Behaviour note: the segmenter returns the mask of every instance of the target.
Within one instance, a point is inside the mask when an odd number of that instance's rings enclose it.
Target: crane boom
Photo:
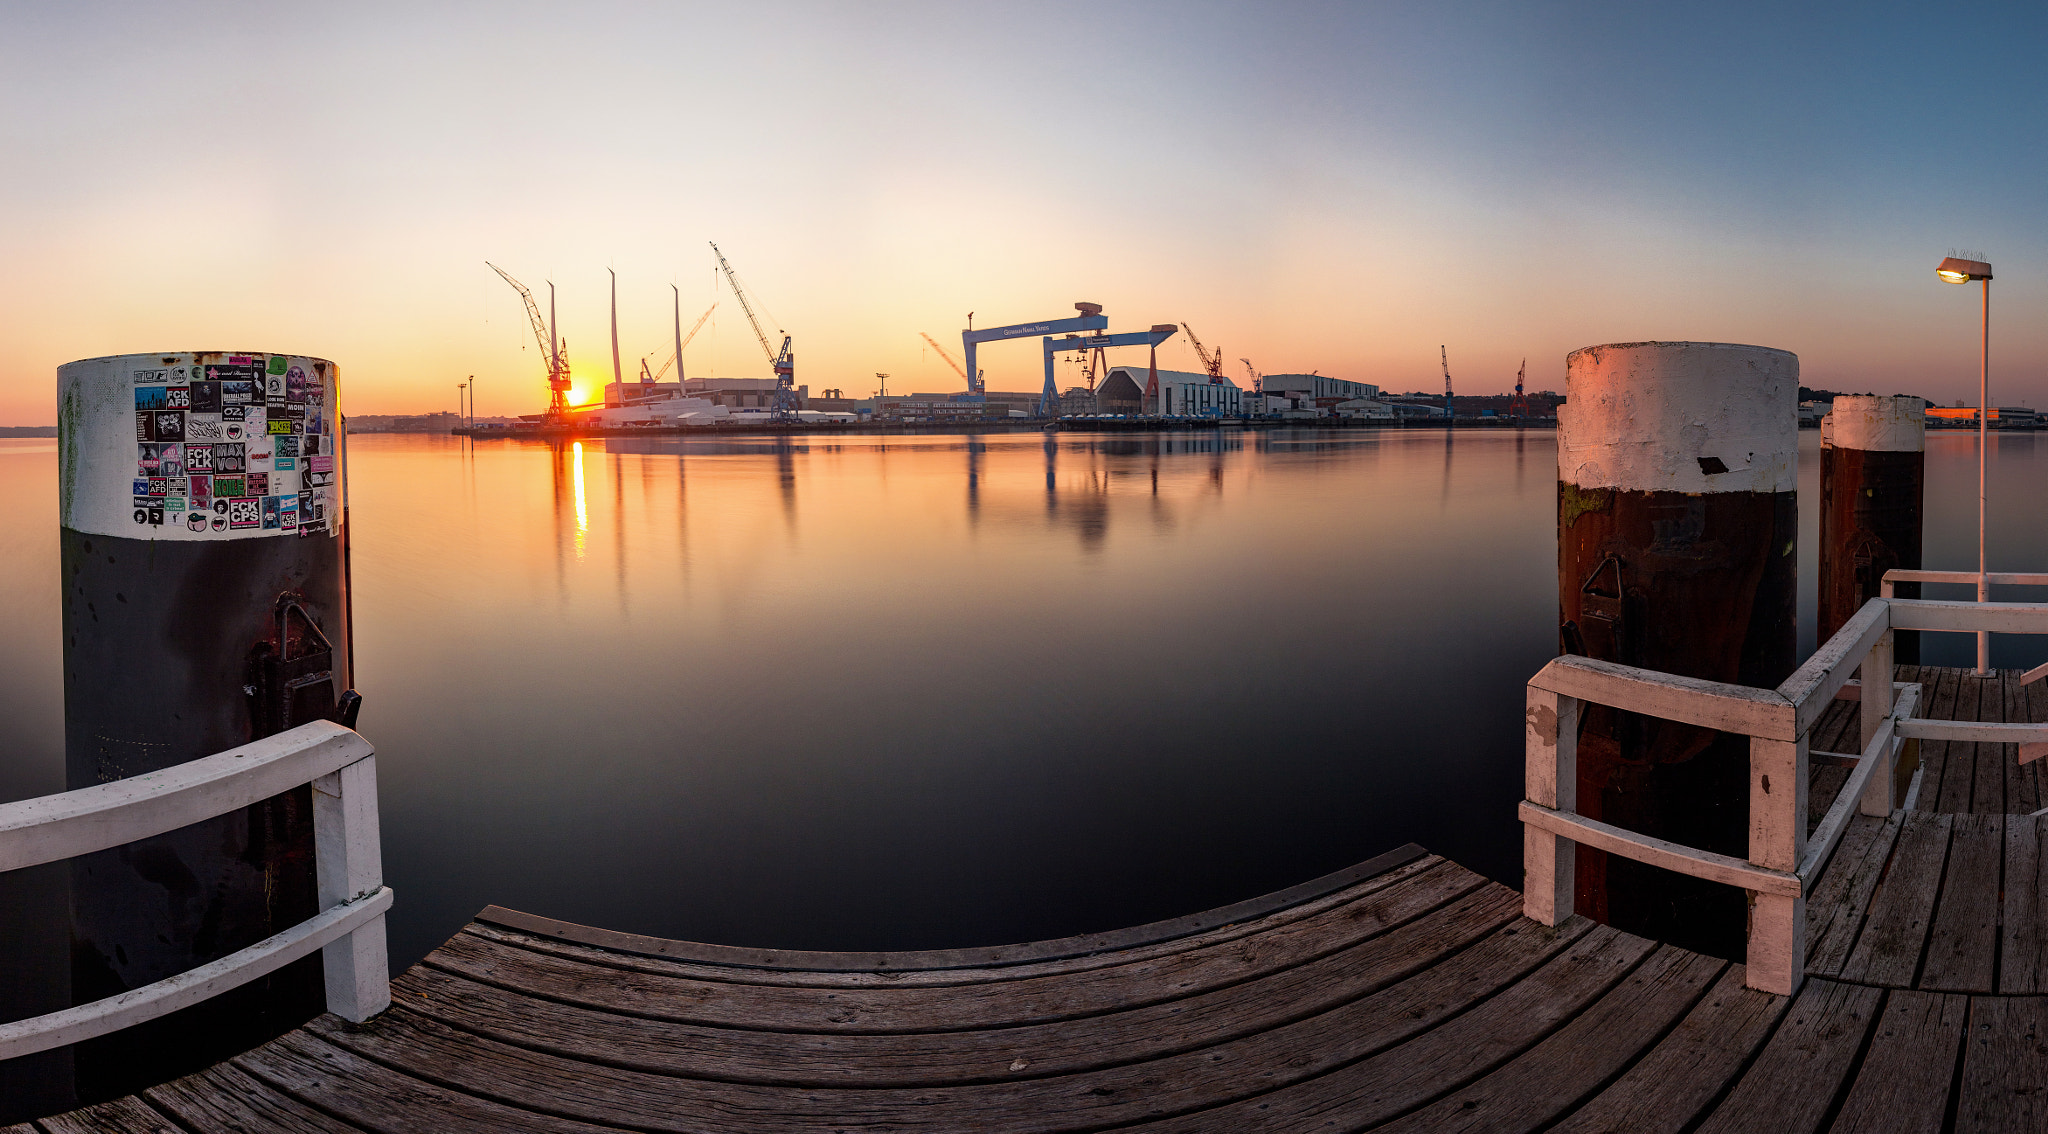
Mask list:
[[[1453,411],[1452,377],[1448,369],[1447,356],[1447,347],[1440,345],[1440,352],[1445,380],[1445,407],[1447,423],[1452,417]]]
[[[680,338],[679,348],[687,347],[718,305],[714,302],[700,317],[688,332]],[[671,366],[675,365],[678,354],[672,353],[659,369],[654,371],[649,381],[659,381]]]
[[[960,364],[953,359],[928,333],[919,332],[924,339],[952,369],[964,379],[968,376]]]
[[[1190,341],[1207,372],[1211,384],[1222,384],[1222,371],[1224,360],[1219,348],[1213,352],[1208,350],[1188,325],[1183,322],[1182,329],[1186,331]]]
[[[712,241],[711,246],[722,270],[769,361],[777,382],[774,416],[777,421],[795,422],[798,417],[798,404],[793,381],[793,356],[791,348],[791,337],[785,330],[780,353],[771,347],[740,284],[726,259]]]
[[[711,241],[711,245],[721,270],[725,276],[745,314],[771,366],[776,362],[776,355],[760,325],[751,305],[726,259],[715,243]]]
[[[567,394],[572,385],[569,369],[560,347],[554,340],[548,324],[543,318],[529,289],[501,268],[486,261],[487,265],[517,291],[524,303],[547,370],[550,393],[549,417],[558,418],[567,412]]]

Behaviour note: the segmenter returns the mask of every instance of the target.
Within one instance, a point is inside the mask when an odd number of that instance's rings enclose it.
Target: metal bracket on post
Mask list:
[[[377,893],[382,886],[381,860],[374,757],[368,757],[313,781],[315,840],[319,905],[326,910]],[[380,915],[322,949],[327,1010],[358,1024],[390,1007],[389,968],[384,919]]]
[[[1577,812],[1577,781],[1576,750],[1582,701],[1530,686],[1526,691],[1525,744],[1525,797],[1531,802],[1556,811]],[[1524,913],[1544,925],[1555,926],[1572,915],[1575,904],[1575,842],[1524,823]]]

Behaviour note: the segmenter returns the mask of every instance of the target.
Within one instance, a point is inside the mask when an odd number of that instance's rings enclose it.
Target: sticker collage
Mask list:
[[[279,355],[228,355],[221,361],[133,370],[137,456],[132,498],[134,522],[149,527],[179,526],[192,533],[317,534],[327,532],[336,504],[336,436],[338,426],[323,375],[305,360]]]

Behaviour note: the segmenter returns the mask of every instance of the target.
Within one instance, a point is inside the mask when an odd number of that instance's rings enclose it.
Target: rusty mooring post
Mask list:
[[[1764,687],[1775,687],[1795,668],[1797,357],[1773,348],[1713,343],[1653,342],[1588,347],[1567,356],[1567,399],[1558,416],[1558,501],[1560,624],[1563,651],[1679,675]],[[1748,744],[1745,738],[1588,704],[1578,746],[1578,803],[1582,814],[1626,829],[1740,858],[1747,856]],[[1743,956],[1746,900],[1743,891],[1662,871],[1581,847],[1577,863],[1577,912],[1628,931],[1726,957]]]
[[[1892,569],[1921,569],[1925,475],[1925,403],[1915,396],[1838,396],[1823,423],[1820,480],[1818,642],[1829,639],[1868,599],[1879,596],[1883,573]],[[1918,633],[1904,630],[1895,636],[1894,659],[1897,664],[1918,663]],[[1897,584],[1897,597],[1918,598],[1918,583]]]
[[[117,356],[74,362],[58,370],[60,494],[67,782],[74,789],[140,775],[211,754],[351,706],[351,657],[342,433],[335,365],[303,356],[198,352]],[[73,860],[73,1002],[104,999],[215,960],[302,921],[316,912],[310,788],[302,787],[254,806],[159,837]],[[322,1003],[321,961],[317,955],[193,1008],[78,1046],[78,1091],[84,1101],[123,1092],[245,1049],[316,1014]]]

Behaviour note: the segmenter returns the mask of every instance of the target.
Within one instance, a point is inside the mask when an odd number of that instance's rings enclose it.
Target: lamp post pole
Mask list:
[[[1978,603],[1988,602],[1988,581],[1986,541],[1987,525],[1987,481],[1989,401],[1988,396],[1988,297],[1990,277],[1987,273],[1982,280],[1982,313],[1980,329],[1979,468],[1979,574],[1977,593]],[[1989,631],[1978,631],[1976,673],[1982,675],[1989,674]]]
[[[1977,598],[1978,603],[1988,602],[1988,577],[1986,545],[1987,527],[1987,483],[1989,402],[1988,393],[1988,321],[1989,283],[1993,277],[1992,266],[1987,262],[1950,256],[1937,267],[1937,276],[1944,282],[1961,285],[1971,281],[1982,281],[1982,310],[1980,330],[1980,386],[1978,410],[1979,432],[1979,571]],[[1977,635],[1977,661],[1975,673],[1981,677],[1989,673],[1989,631],[1979,631]]]

